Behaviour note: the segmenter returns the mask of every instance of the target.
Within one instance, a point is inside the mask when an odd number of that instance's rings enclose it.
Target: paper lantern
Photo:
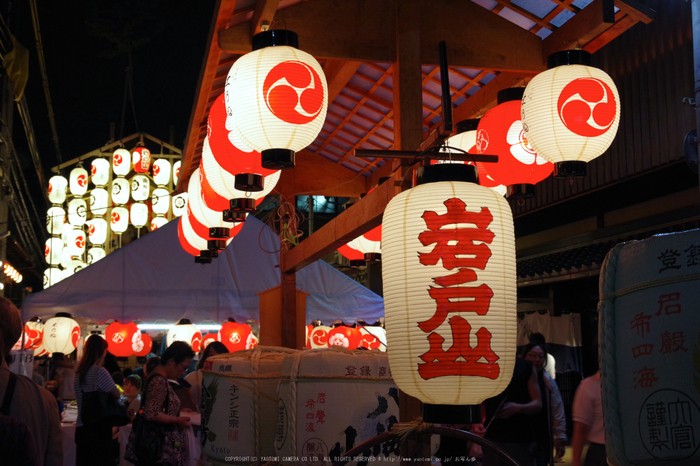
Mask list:
[[[328,333],[328,347],[339,346],[352,350],[357,349],[362,339],[362,336],[359,330],[353,327],[342,325],[332,328]]]
[[[194,352],[196,353],[200,351],[202,337],[201,333],[196,326],[186,319],[181,319],[180,322],[168,331],[166,343],[169,347],[174,341],[183,341],[189,344]]]
[[[46,321],[44,326],[43,341],[44,348],[51,353],[56,353],[69,354],[76,349],[80,336],[80,327],[76,321],[71,318],[68,314],[59,313],[56,317],[51,318]]]
[[[348,243],[349,247],[361,252],[365,261],[376,260],[381,253],[381,225],[370,232],[370,237],[376,237],[380,239],[374,240],[369,239],[363,234]]]
[[[81,256],[85,252],[86,240],[86,236],[85,232],[81,229],[73,229],[68,233],[69,240],[67,244],[67,247],[70,255],[75,256]]]
[[[148,208],[144,203],[140,202],[136,202],[131,205],[130,210],[130,218],[131,222],[136,228],[140,228],[144,226],[148,223],[148,217],[149,213]]]
[[[188,198],[188,194],[185,192],[172,197],[172,212],[174,216],[178,217],[182,215],[186,212]]]
[[[69,274],[68,276],[72,275],[82,270],[87,267],[87,263],[79,259],[72,259],[68,265],[65,270]]]
[[[81,167],[77,167],[70,171],[69,182],[70,193],[76,196],[81,196],[85,194],[87,190],[88,182],[88,171]]]
[[[139,350],[143,350],[143,344],[141,340],[141,333],[136,324],[132,322],[123,324],[116,321],[107,326],[105,333],[105,338],[108,344],[108,351],[115,356],[120,357],[127,357]]]
[[[352,247],[348,244],[342,246],[338,248],[338,252],[353,263],[354,261],[358,261],[364,263],[364,253]]]
[[[528,142],[523,128],[520,114],[521,106],[521,99],[513,96],[522,96],[521,88],[504,89],[499,92],[499,104],[487,112],[484,117],[480,119],[477,136],[477,149],[480,154],[498,155],[499,159],[498,163],[491,163],[485,168],[494,181],[505,186],[513,186],[524,185],[519,190],[530,195],[534,193],[533,185],[550,175],[553,170],[553,165],[535,152]],[[507,100],[513,98],[517,100]]]
[[[585,176],[587,162],[599,156],[609,148],[616,134],[620,118],[620,100],[615,84],[608,74],[597,68],[591,66],[591,54],[581,50],[570,50],[551,54],[548,60],[548,70],[537,75],[527,85],[522,101],[522,115],[523,127],[529,143],[540,156],[555,164],[555,177]]]
[[[171,163],[166,159],[162,158],[154,161],[153,165],[152,174],[154,182],[159,186],[163,186],[167,185],[170,179],[171,173]]]
[[[51,267],[46,269],[45,269],[43,277],[43,288],[45,289],[61,281],[63,277],[60,269],[56,267]]]
[[[150,192],[150,182],[149,178],[145,175],[140,174],[134,176],[131,181],[131,195],[134,200],[139,201],[143,201],[149,198]]]
[[[205,349],[211,342],[215,341],[219,341],[218,338],[218,333],[211,333],[204,335],[202,341],[202,348]]]
[[[252,333],[252,328],[248,325],[243,323],[229,322],[224,322],[218,333],[218,340],[224,344],[230,352],[248,349],[251,349],[251,342],[249,337]]]
[[[148,355],[151,351],[153,347],[153,343],[152,339],[149,335],[145,333],[140,333],[140,337],[142,344],[142,349],[134,353],[137,357],[144,357]]]
[[[132,156],[133,168],[136,173],[146,173],[149,171],[151,162],[151,154],[150,150],[143,146],[137,146],[132,152]]]
[[[60,265],[64,268],[68,268],[72,260],[72,257],[68,248],[66,245],[68,241],[68,234],[69,230],[67,227],[64,231],[65,235],[65,240],[62,240],[63,248],[61,255]]]
[[[54,204],[61,204],[65,201],[66,197],[66,192],[68,183],[65,177],[58,175],[60,176],[54,176],[49,180],[48,193],[49,200]]]
[[[131,168],[131,155],[128,150],[121,148],[114,151],[112,158],[112,169],[114,174],[120,176],[126,176],[130,172]]]
[[[103,158],[95,158],[91,164],[91,180],[95,186],[100,187],[107,185],[109,181],[110,169],[110,162]]]
[[[117,177],[112,182],[112,187],[111,191],[112,197],[112,202],[116,205],[122,205],[126,204],[129,200],[129,192],[130,194],[129,182],[125,178]]]
[[[179,174],[181,165],[181,161],[177,160],[179,161],[174,162],[172,168],[173,178],[173,182],[176,186],[177,185],[179,181]]]
[[[328,102],[328,93],[326,79],[322,69],[314,57],[298,49],[298,41],[295,33],[285,30],[270,30],[253,36],[253,51],[239,58],[230,69],[225,86],[225,100],[227,112],[232,116],[228,125],[245,145],[262,153],[263,166],[269,168],[294,167],[294,152],[301,150],[313,142],[319,133],[325,120]]]
[[[153,231],[163,226],[168,223],[168,219],[164,217],[153,217],[151,221],[150,227],[151,231]]]
[[[91,243],[100,245],[105,243],[107,236],[108,230],[107,221],[101,218],[96,218],[87,222],[88,226],[88,236]]]
[[[102,216],[106,214],[107,212],[109,200],[109,195],[106,189],[102,188],[96,188],[91,191],[90,196],[90,211],[93,215]]]
[[[152,208],[154,213],[159,214],[167,214],[169,210],[170,206],[170,193],[167,189],[161,188],[157,188],[153,190],[152,201]]]
[[[182,248],[189,254],[196,257],[199,256],[201,251],[206,249],[207,243],[205,239],[201,238],[194,233],[190,224],[188,215],[183,215],[178,220],[178,238]]]
[[[311,330],[309,337],[309,343],[312,349],[328,347],[328,335],[332,328],[328,326],[318,325]]]
[[[202,198],[200,169],[196,169],[192,174],[189,180],[188,187],[188,202],[190,210],[196,222],[190,216],[190,223],[199,236],[210,239],[210,228],[220,228],[229,230],[225,233],[230,233],[231,229],[235,226],[232,222],[224,222],[221,212],[209,208],[204,202]]]
[[[49,208],[47,212],[47,230],[49,234],[54,235],[59,235],[62,233],[64,226],[66,222],[66,213],[64,209],[58,206],[54,206]]]
[[[88,250],[88,257],[87,261],[88,265],[90,265],[106,257],[106,253],[104,249],[102,248],[97,247],[93,247]]]
[[[64,244],[60,238],[52,237],[47,240],[45,244],[45,259],[47,264],[54,265],[59,265],[62,259]]]
[[[76,198],[69,201],[68,206],[68,223],[74,226],[81,226],[85,224],[87,213],[87,203],[82,199]]]
[[[495,192],[474,183],[441,181],[419,185],[398,195],[391,200],[383,216],[382,272],[389,359],[393,378],[401,390],[430,405],[476,405],[504,390],[510,381],[514,369],[516,326],[516,264],[512,214],[507,201]]]
[[[41,321],[31,320],[26,322],[24,331],[25,335],[24,349],[29,350],[36,350],[42,346],[43,334],[43,327],[44,325]]]
[[[358,347],[375,350],[387,351],[386,338],[386,331],[383,327],[377,326],[363,326],[359,328],[361,335],[361,341]]]
[[[116,233],[123,233],[128,228],[129,220],[129,212],[126,208],[122,207],[113,207],[111,214],[111,219],[110,226],[112,230]]]

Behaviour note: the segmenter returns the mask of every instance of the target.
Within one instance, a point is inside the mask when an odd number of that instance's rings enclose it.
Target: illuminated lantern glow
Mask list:
[[[185,213],[187,208],[188,197],[189,197],[187,192],[184,192],[172,197],[172,212],[174,216],[179,217]]]
[[[138,357],[143,357],[148,355],[151,351],[153,347],[153,343],[152,339],[149,335],[145,333],[141,333],[140,338],[142,349],[133,353]]]
[[[62,250],[60,265],[64,268],[69,267],[72,260],[72,257],[68,248],[66,245],[68,241],[68,229],[65,229],[64,232],[66,237],[63,243],[63,252]]]
[[[93,247],[88,250],[88,254],[87,261],[88,265],[90,265],[106,257],[106,253],[104,249],[103,248]]]
[[[177,160],[179,161],[174,162],[172,168],[173,184],[177,185],[179,181],[179,174],[181,165],[181,161]]]
[[[151,221],[150,227],[151,231],[153,231],[163,226],[168,223],[168,219],[164,217],[153,217]]]
[[[150,150],[143,146],[137,146],[132,152],[132,156],[133,168],[136,173],[146,173],[149,171],[151,162],[151,154]]]
[[[88,236],[91,243],[99,245],[104,244],[107,238],[108,228],[107,221],[101,218],[96,218],[87,222],[88,226]]]
[[[144,201],[148,199],[150,194],[150,182],[149,178],[145,175],[140,174],[134,176],[131,181],[131,195],[134,200],[139,201]]]
[[[170,206],[170,193],[167,189],[161,188],[157,188],[153,190],[152,199],[152,209],[154,213],[159,214],[167,214],[169,210]]]
[[[110,162],[103,158],[95,158],[91,164],[91,180],[95,186],[100,187],[107,185],[109,181],[110,169]]]
[[[338,252],[342,255],[349,260],[351,267],[361,267],[365,266],[365,257],[364,253],[354,248],[349,243],[338,248]]]
[[[129,222],[129,211],[124,207],[113,207],[111,214],[110,228],[116,233],[123,233],[128,228]]]
[[[68,206],[68,221],[71,225],[79,227],[85,224],[87,216],[87,204],[85,200],[76,198],[69,201]]]
[[[91,191],[90,196],[90,210],[93,215],[104,216],[107,212],[109,200],[109,194],[106,189],[102,188],[96,188]]]
[[[358,348],[362,339],[362,335],[358,329],[343,325],[332,328],[328,333],[328,347],[341,346],[349,350],[353,350]]]
[[[242,223],[236,224],[224,221],[221,212],[210,209],[204,202],[202,198],[200,170],[199,168],[193,172],[188,184],[188,197],[189,211],[192,215],[190,218],[190,224],[198,235],[207,239],[216,239],[210,237],[209,228],[224,228],[229,230],[229,235],[234,226],[242,227]]]
[[[286,168],[294,166],[294,153],[313,143],[319,133],[325,120],[328,103],[328,90],[325,76],[319,64],[313,56],[298,49],[298,38],[293,32],[284,30],[270,30],[253,36],[253,51],[239,58],[230,69],[225,86],[225,100],[227,112],[231,117],[227,125],[245,145],[262,153],[262,165],[267,168]]]
[[[46,269],[45,269],[43,277],[43,288],[45,289],[61,281],[63,277],[62,278],[62,273],[60,269],[55,267],[51,267]]]
[[[512,213],[507,201],[491,189],[467,182],[442,181],[422,184],[393,197],[383,215],[382,264],[387,339],[389,360],[393,378],[401,390],[429,405],[470,405],[470,415],[481,419],[480,402],[502,392],[510,381],[514,367],[517,312],[515,243]]]
[[[51,318],[46,321],[44,325],[43,340],[43,345],[46,350],[51,353],[71,354],[76,348],[80,337],[80,327],[76,321],[71,318],[68,314],[59,313],[56,317]]]
[[[167,185],[170,180],[171,172],[171,164],[167,159],[161,158],[154,161],[152,170],[152,174],[154,182],[159,186],[163,186]]]
[[[136,352],[143,349],[143,344],[141,340],[141,332],[135,323],[131,322],[126,324],[122,324],[116,321],[107,326],[105,333],[105,339],[108,344],[108,351],[115,356],[120,357],[127,357]]]
[[[112,187],[111,192],[112,196],[112,200],[115,205],[123,205],[129,202],[130,189],[129,188],[129,182],[125,178],[121,178],[117,177],[112,182]]]
[[[359,328],[362,337],[359,347],[369,349],[374,349],[382,351],[387,351],[386,340],[386,331],[384,328],[377,326],[363,326]]]
[[[66,269],[70,274],[71,275],[76,273],[82,270],[87,267],[87,263],[79,259],[73,259],[71,261]]]
[[[66,194],[68,183],[65,177],[58,175],[59,176],[54,176],[49,180],[48,193],[49,200],[54,204],[62,204],[66,198]]]
[[[136,228],[140,228],[144,226],[148,223],[148,217],[149,213],[148,208],[144,203],[140,202],[136,202],[131,205],[130,210],[130,221]]]
[[[218,333],[210,333],[208,334],[203,336],[202,343],[202,344],[203,349],[207,349],[206,348],[210,343],[214,341],[218,341]]]
[[[67,244],[67,248],[70,255],[75,256],[81,256],[85,252],[86,242],[86,236],[85,232],[81,229],[74,229],[69,232],[69,240]]]
[[[329,346],[328,341],[329,333],[332,329],[331,327],[323,325],[318,325],[312,329],[309,335],[309,343],[312,349],[321,348],[325,348]]]
[[[9,277],[16,283],[21,283],[23,279],[23,276],[13,267],[8,263],[6,261],[3,265],[3,270],[5,274],[5,276]]]
[[[585,175],[587,163],[606,151],[615,137],[620,122],[620,99],[614,82],[606,72],[591,66],[591,54],[581,50],[570,50],[551,54],[548,60],[548,70],[538,74],[527,85],[522,101],[522,118],[524,130],[530,144],[540,156],[555,164],[555,176],[564,177]]]
[[[537,154],[529,144],[524,131],[521,119],[521,101],[519,97],[515,100],[505,100],[521,96],[522,88],[511,88],[499,91],[499,104],[487,112],[479,121],[477,136],[477,149],[480,154],[498,155],[499,159],[498,163],[490,163],[486,168],[488,174],[496,183],[512,187],[517,194],[530,195],[534,194],[533,185],[544,179],[552,173],[554,166],[545,159]]]
[[[48,264],[53,265],[57,265],[61,264],[63,253],[64,246],[64,242],[60,238],[52,237],[47,240],[45,244],[45,259]]]
[[[218,333],[218,340],[224,344],[230,352],[238,351],[252,348],[250,336],[252,335],[252,330],[250,326],[244,323],[228,322],[224,322]]]
[[[69,180],[69,186],[71,194],[77,196],[81,196],[85,194],[87,190],[88,184],[88,171],[81,167],[77,167],[70,171]]]
[[[197,236],[192,229],[191,225],[189,223],[189,215],[182,215],[178,221],[178,238],[183,249],[187,253],[196,257],[200,255],[200,252],[206,248],[207,246],[206,240]]]
[[[54,206],[49,208],[47,212],[47,230],[49,234],[54,235],[59,235],[62,233],[64,226],[66,222],[66,213],[64,209],[58,206]]]
[[[361,252],[363,255],[364,260],[368,261],[377,259],[381,253],[381,225],[370,232],[368,232],[370,237],[373,237],[372,234],[376,235],[378,230],[378,236],[379,240],[372,240],[367,238],[366,234],[361,235],[348,243],[349,247]]]
[[[126,176],[130,172],[131,168],[131,155],[127,149],[121,148],[115,150],[112,157],[112,169],[114,174],[120,176]]]
[[[175,341],[184,341],[190,345],[195,353],[200,351],[202,336],[198,328],[187,319],[181,319],[179,323],[170,329],[167,334],[166,343],[168,347]]]
[[[40,321],[31,320],[25,323],[25,338],[24,349],[29,350],[36,350],[42,347],[43,339],[43,330],[44,324]]]

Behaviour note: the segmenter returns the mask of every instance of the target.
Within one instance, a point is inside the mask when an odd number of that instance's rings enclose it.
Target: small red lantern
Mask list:
[[[142,333],[140,336],[140,340],[143,344],[143,348],[139,351],[134,353],[137,357],[144,357],[150,353],[153,347],[153,343],[152,339],[148,334]]]
[[[116,321],[108,326],[105,331],[105,338],[108,343],[108,351],[115,356],[120,357],[127,357],[135,353],[137,348],[141,348],[139,344],[136,348],[133,347],[134,339],[137,333],[139,334],[138,342],[141,343],[140,331],[135,323],[122,324]]]
[[[328,347],[341,346],[347,349],[353,350],[358,348],[362,339],[362,335],[358,329],[343,325],[339,325],[328,332]]]
[[[327,326],[322,325],[318,325],[311,330],[309,337],[309,344],[311,348],[323,348],[328,347],[328,335],[332,328]]]
[[[40,321],[32,320],[25,323],[25,336],[24,349],[29,350],[35,350],[39,349],[42,345],[43,333],[43,323]]]
[[[151,156],[150,150],[143,146],[138,146],[133,150],[132,154],[133,168],[135,172],[140,173],[146,173],[150,170]]]
[[[202,348],[205,349],[210,343],[214,341],[218,341],[218,334],[216,333],[210,333],[208,334],[203,336],[202,343]]]
[[[251,341],[249,337],[253,333],[250,325],[233,322],[225,322],[222,326],[218,334],[218,338],[229,350],[231,352],[243,350],[251,348]]]

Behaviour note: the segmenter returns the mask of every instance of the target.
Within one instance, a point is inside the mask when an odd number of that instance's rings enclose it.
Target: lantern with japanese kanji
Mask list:
[[[71,194],[77,196],[81,196],[85,194],[87,190],[88,182],[88,171],[80,166],[71,170],[69,178],[69,186]]]
[[[149,171],[151,162],[151,153],[149,149],[143,146],[139,145],[132,152],[132,156],[133,168],[136,173],[146,173]]]
[[[568,50],[548,56],[548,70],[537,75],[527,85],[522,101],[522,118],[524,130],[530,145],[542,157],[555,164],[555,177],[583,176],[586,172],[586,163],[602,154],[610,145],[616,134],[620,118],[620,101],[616,86],[608,74],[601,70],[591,66],[591,54],[582,50]]]
[[[262,153],[262,165],[267,168],[288,168],[294,166],[294,154],[313,142],[319,133],[325,120],[328,102],[328,90],[325,76],[319,64],[314,57],[298,49],[298,39],[296,34],[287,30],[269,30],[252,36],[253,51],[239,58],[230,69],[225,85],[226,107],[231,118],[230,127],[244,144]]]
[[[107,326],[105,333],[105,338],[108,344],[108,351],[115,356],[120,357],[127,357],[139,350],[143,349],[141,341],[141,333],[136,324],[132,322],[123,324],[116,321]]]
[[[76,321],[72,319],[69,314],[61,313],[57,313],[56,317],[48,319],[44,324],[43,343],[45,349],[51,353],[56,353],[69,354],[76,349],[80,336],[80,327]]]
[[[178,323],[169,330],[166,340],[166,344],[169,346],[175,341],[183,341],[190,345],[195,353],[200,351],[202,336],[198,328],[187,319],[181,319]]]
[[[350,350],[357,349],[362,339],[362,336],[359,330],[353,327],[344,325],[340,325],[331,329],[328,333],[328,347],[340,346]]]
[[[230,352],[243,350],[251,348],[251,341],[249,337],[252,333],[252,328],[248,325],[243,323],[229,322],[224,322],[218,333],[218,340],[224,344]]]
[[[95,158],[91,164],[91,179],[94,185],[99,187],[104,186],[109,182],[110,164],[108,160],[103,158]]]
[[[510,195],[523,196],[534,196],[534,185],[551,174],[554,168],[552,164],[535,152],[528,142],[521,120],[521,99],[524,88],[511,88],[502,90],[498,94],[498,105],[490,110],[480,119],[477,132],[477,149],[480,154],[498,155],[499,159],[497,163],[490,163],[485,168],[488,174],[495,182],[509,187]]]
[[[137,357],[143,357],[148,355],[151,351],[153,347],[153,343],[152,339],[149,335],[145,333],[141,333],[140,336],[141,345],[136,346],[142,348],[134,353]]]
[[[48,192],[48,196],[50,201],[54,204],[61,204],[65,201],[66,197],[66,193],[68,182],[65,177],[59,175],[51,177],[49,181]]]
[[[515,243],[511,210],[506,200],[493,190],[468,182],[439,181],[421,184],[394,197],[383,215],[383,256],[382,265],[387,337],[392,375],[400,389],[429,405],[470,405],[469,413],[478,423],[481,419],[479,404],[485,399],[499,394],[508,385],[514,369],[516,325],[516,300]],[[455,164],[455,169],[471,170],[476,181],[475,167]]]
[[[126,176],[130,172],[131,168],[131,155],[127,149],[121,148],[115,150],[112,157],[112,169],[115,175],[120,176]]]
[[[131,181],[131,196],[134,200],[139,201],[144,201],[149,198],[150,192],[150,180],[146,175],[138,174],[133,177]]]

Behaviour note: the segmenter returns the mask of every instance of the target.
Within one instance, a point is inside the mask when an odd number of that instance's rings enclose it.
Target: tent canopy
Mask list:
[[[60,311],[101,322],[114,318],[122,323],[139,319],[145,323],[163,322],[174,323],[184,317],[196,324],[207,319],[219,323],[230,317],[241,323],[249,318],[259,320],[259,297],[255,294],[281,285],[279,262],[279,238],[269,227],[250,215],[240,232],[226,249],[210,264],[195,264],[193,257],[184,251],[179,243],[177,221],[172,221],[45,290],[26,296],[22,306],[24,320],[35,316],[49,317]],[[322,261],[317,261],[296,273],[297,288],[307,293],[307,323],[317,319],[328,325],[339,318],[349,324],[360,318],[372,323],[384,315],[382,298]]]

